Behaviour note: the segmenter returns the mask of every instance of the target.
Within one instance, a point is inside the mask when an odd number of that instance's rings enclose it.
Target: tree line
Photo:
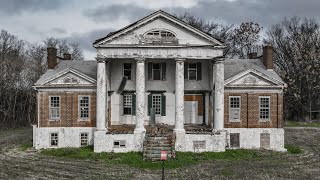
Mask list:
[[[46,50],[48,46],[57,48],[58,52],[58,56],[62,57],[62,53],[71,53],[73,59],[82,60],[84,59],[81,49],[77,43],[68,43],[67,41],[51,37],[46,39],[41,43],[30,43],[20,39],[16,36],[11,34],[5,30],[1,30],[0,35],[0,76],[1,74],[0,83],[0,129],[27,126],[36,120],[36,94],[32,87],[33,84],[39,79],[42,74],[46,72],[47,66],[47,54]]]
[[[320,111],[320,34],[319,21],[313,18],[303,18],[297,17],[285,18],[281,21],[271,26],[263,32],[259,23],[251,22],[244,22],[239,25],[221,23],[215,20],[208,20],[197,17],[189,13],[174,15],[192,26],[198,28],[224,42],[227,47],[224,53],[226,58],[247,58],[250,53],[255,52],[262,55],[262,47],[266,45],[270,45],[274,47],[274,69],[288,85],[284,92],[284,99],[285,117],[286,119],[303,121],[312,119],[311,112],[315,110]]]

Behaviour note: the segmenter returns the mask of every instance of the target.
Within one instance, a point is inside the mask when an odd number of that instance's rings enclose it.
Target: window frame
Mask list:
[[[161,116],[162,112],[162,94],[160,94],[154,93],[156,94],[152,94],[151,99],[151,107],[155,109],[155,110],[154,113],[155,111],[155,116]],[[159,103],[156,105],[158,105],[160,110],[158,114],[157,113],[156,109],[154,107],[154,97],[156,97],[157,95],[159,99]]]
[[[229,121],[232,122],[240,122],[241,120],[241,96],[229,96]],[[238,109],[239,111],[239,119],[231,119],[231,110],[233,109]],[[232,108],[231,105],[231,99],[233,98],[238,98],[239,100],[239,107],[237,108]]]
[[[90,112],[91,110],[90,105],[91,99],[90,95],[78,95],[78,119],[81,121],[89,121],[91,116]],[[82,107],[84,108],[88,108],[88,117],[81,117],[81,107],[82,109],[81,102],[81,98],[83,98],[84,97],[88,97],[88,106],[86,107]]]
[[[82,147],[90,145],[89,144],[89,133],[87,132],[81,132],[80,135],[80,146]],[[81,135],[86,135],[86,139],[83,139],[83,136]],[[83,143],[84,141],[83,140],[86,140],[86,143],[84,145]]]
[[[133,72],[132,74],[133,68],[133,63],[128,62],[124,62],[123,65],[123,69],[122,74],[123,72],[123,77],[125,77],[125,70],[129,70],[125,68],[125,64],[130,64],[131,67],[130,72],[130,79],[128,78],[127,80],[133,80]]]
[[[122,106],[123,110],[123,115],[126,116],[131,116],[133,112],[133,106],[132,108],[133,104],[133,101],[132,103],[133,97],[132,99],[132,94],[128,94],[130,93],[126,94],[123,94],[123,108]],[[130,105],[130,114],[125,114],[125,110],[123,109],[128,108],[129,108],[129,107],[125,107],[125,96],[130,96],[131,104]]]
[[[51,132],[50,135],[50,147],[55,147],[59,146],[59,133],[57,132]],[[54,145],[52,144],[53,140],[53,134],[56,134],[56,144]]]
[[[266,122],[266,121],[270,121],[271,119],[271,106],[270,108],[271,104],[271,97],[269,96],[259,96],[259,121]],[[263,108],[264,110],[268,109],[268,118],[261,118],[261,111]],[[262,98],[267,99],[268,99],[268,108],[264,107],[261,107],[261,99],[264,99]]]
[[[49,96],[49,120],[52,121],[56,121],[60,120],[61,116],[61,96]],[[59,98],[59,107],[52,107],[51,106],[52,99],[50,98],[54,98],[55,97]],[[52,117],[52,109],[56,109],[58,108],[58,117]]]
[[[198,77],[197,76],[198,72],[197,71],[198,67],[197,69],[197,62],[191,62],[193,63],[188,63],[188,72],[187,70],[188,74],[188,81],[197,81]],[[195,70],[195,79],[190,79],[190,70],[194,70],[193,71]],[[195,65],[195,68],[190,68],[190,65]]]
[[[162,81],[162,64],[163,63],[159,62],[154,63],[156,62],[152,62],[152,74],[151,72],[152,76],[152,80],[155,81]],[[159,72],[160,78],[156,80],[154,78],[154,65],[157,64],[159,65]]]
[[[114,140],[113,143],[113,147],[116,148],[126,148],[126,140]],[[118,144],[120,145],[115,145],[116,142],[120,143]]]

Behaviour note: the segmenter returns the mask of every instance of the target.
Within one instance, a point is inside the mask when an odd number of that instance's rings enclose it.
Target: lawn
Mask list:
[[[306,122],[290,121],[286,121],[285,123],[285,127],[320,127],[320,122]]]

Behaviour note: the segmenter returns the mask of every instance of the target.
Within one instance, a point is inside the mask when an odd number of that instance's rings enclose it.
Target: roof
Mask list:
[[[283,81],[279,75],[274,71],[272,70],[270,71],[266,69],[266,68],[260,59],[227,59],[224,61],[225,69],[224,73],[225,79],[226,79],[230,78],[238,74],[243,71],[250,69],[253,69],[259,71],[264,74],[268,76],[281,82],[283,82]]]
[[[55,75],[56,74],[61,72],[69,68],[71,68],[75,69],[84,74],[94,79],[96,79],[97,75],[97,61],[95,60],[80,61],[70,60],[61,60],[55,68],[56,69],[48,69],[46,73],[41,76],[39,80],[35,83],[35,85],[44,83],[47,79]]]
[[[190,25],[174,16],[164,11],[160,10],[157,11],[133,23],[119,30],[112,32],[111,32],[104,37],[98,39],[92,44],[94,45],[108,38],[111,38],[112,36],[119,35],[125,31],[127,29],[133,28],[139,24],[140,23],[146,23],[148,19],[153,19],[151,18],[160,16],[166,18],[170,20],[172,19],[177,22],[180,23],[187,28],[194,30],[203,35],[203,37],[211,38],[211,41],[215,41],[218,45],[223,45],[224,42],[214,37],[210,34],[206,32],[202,31],[202,30]]]

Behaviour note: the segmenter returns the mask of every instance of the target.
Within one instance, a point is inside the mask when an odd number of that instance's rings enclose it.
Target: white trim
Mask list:
[[[229,121],[232,122],[241,122],[241,96],[229,96],[229,101],[228,105],[229,113]],[[230,118],[231,116],[230,117],[231,113],[231,109],[238,109],[239,111],[239,119],[232,119]],[[239,98],[239,108],[231,108],[231,98]]]
[[[258,114],[259,118],[259,122],[266,122],[271,121],[271,97],[269,96],[259,96],[259,116]],[[264,98],[268,99],[268,107],[269,112],[268,114],[268,118],[260,118],[261,104],[261,99]],[[267,109],[268,108],[263,108],[263,109]]]
[[[160,113],[158,114],[156,114],[156,109],[155,112],[155,116],[161,116],[162,112],[162,94],[160,93],[161,94],[155,93],[153,95],[152,93],[151,100],[151,108],[153,108],[154,101],[153,100],[154,95],[155,96],[159,96],[160,98]]]
[[[205,39],[210,41],[218,45],[219,46],[223,46],[223,44],[211,36],[203,32],[198,29],[193,27],[182,21],[178,19],[173,17],[169,14],[163,11],[159,10],[137,21],[134,25],[130,24],[130,25],[124,28],[120,31],[114,34],[99,41],[94,43],[93,45],[94,47],[98,47],[106,42],[116,38],[141,26],[159,17],[162,17],[186,29],[200,36]]]
[[[257,93],[283,93],[283,90],[279,88],[278,89],[272,88],[274,89],[260,88],[253,87],[239,88],[231,88],[225,87],[225,93],[254,93],[252,94]]]
[[[122,96],[122,107],[123,111],[122,115],[125,116],[132,116],[132,108],[133,110],[132,105],[133,104],[132,101],[133,103],[132,99],[133,93],[124,93]],[[125,96],[131,96],[130,102],[131,100],[131,107],[130,105],[131,109],[131,113],[129,114],[125,114],[124,111],[125,106],[124,108],[125,105],[124,104]]]
[[[251,73],[259,77],[260,78],[265,80],[274,84],[275,85],[269,86],[262,86],[264,85],[256,86],[253,87],[286,87],[286,84],[283,82],[269,76],[255,69],[248,69],[243,71],[229,78],[224,81],[224,85],[228,87],[234,87],[231,85],[227,85],[245,76],[246,75]],[[246,86],[235,86],[238,87],[248,87]]]
[[[189,81],[198,81],[198,80],[197,73],[198,75],[197,68],[198,70],[197,63],[199,62],[190,62],[192,63],[188,62],[187,65],[188,80]],[[190,68],[193,70],[195,69],[196,73],[196,78],[191,80],[190,77],[190,73],[189,75],[190,66],[189,68],[190,64],[194,64],[197,66],[194,68]]]
[[[91,96],[89,95],[78,95],[78,121],[90,121],[91,119],[91,112],[90,114],[91,109],[90,104],[91,106]],[[79,117],[81,116],[80,103],[80,99],[83,97],[88,97],[88,116],[87,118],[83,118]]]
[[[48,104],[49,110],[49,118],[48,116],[49,121],[57,121],[61,120],[61,96],[59,95],[50,95],[49,98],[49,106]],[[57,118],[52,118],[51,115],[51,97],[58,97],[59,99],[59,117]]]
[[[89,81],[89,82],[94,84],[95,82],[96,84],[96,80],[90,77],[85,74],[84,74],[77,70],[70,67],[71,68],[68,68],[55,74],[50,77],[49,77],[42,82],[43,83],[37,84],[33,87],[38,87],[42,85],[44,85],[51,82],[52,81],[59,78],[60,77],[68,73],[72,73],[79,77],[84,79],[85,80]],[[68,83],[67,85],[69,85]]]

